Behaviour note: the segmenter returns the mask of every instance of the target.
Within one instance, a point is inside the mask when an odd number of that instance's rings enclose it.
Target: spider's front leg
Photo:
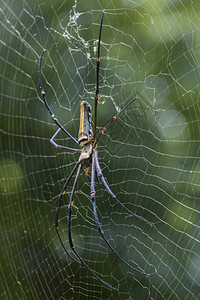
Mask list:
[[[93,212],[95,220],[96,225],[100,234],[108,246],[117,257],[126,265],[130,268],[137,272],[147,276],[149,276],[150,275],[130,265],[127,261],[123,259],[111,245],[105,236],[100,223],[98,217],[96,206],[95,193],[95,185],[94,181],[95,175],[95,170],[97,167],[96,163],[95,162],[95,158],[97,155],[97,150],[94,150],[92,156],[91,176],[91,192],[90,192],[92,204],[93,204]]]
[[[148,221],[142,217],[137,215],[128,209],[124,204],[119,201],[108,185],[102,172],[100,166],[99,162],[98,157],[97,151],[95,151],[95,153],[94,157],[97,173],[98,178],[100,178],[105,187],[107,191],[113,199],[125,209],[129,214],[134,216],[147,223],[151,225],[153,225],[153,223]]]
[[[70,246],[72,250],[76,256],[80,261],[92,274],[97,280],[109,288],[113,289],[114,290],[118,290],[107,283],[98,276],[88,265],[82,258],[76,250],[72,239],[71,228],[71,220],[72,210],[74,202],[74,196],[76,187],[80,173],[82,166],[79,160],[78,163],[79,164],[78,168],[74,182],[72,189],[68,206],[68,237]],[[64,193],[64,190],[63,191]]]
[[[72,256],[71,255],[66,248],[64,243],[61,237],[59,230],[59,220],[60,210],[62,203],[63,197],[66,193],[66,190],[69,183],[72,177],[79,166],[80,165],[79,161],[78,161],[71,172],[66,181],[59,196],[59,199],[56,212],[55,223],[55,227],[58,237],[63,248],[66,253],[70,258],[79,263],[79,261],[78,261]]]

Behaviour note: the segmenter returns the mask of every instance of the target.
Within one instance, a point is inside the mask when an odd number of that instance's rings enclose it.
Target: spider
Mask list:
[[[97,136],[97,107],[99,96],[99,78],[100,56],[100,46],[104,12],[102,12],[100,27],[99,31],[98,46],[96,66],[96,89],[95,98],[94,121],[94,130],[92,129],[91,118],[91,107],[89,103],[85,101],[80,102],[80,124],[78,137],[78,141],[67,131],[54,115],[46,99],[46,94],[43,88],[41,72],[41,66],[44,50],[41,53],[39,61],[39,80],[42,98],[43,101],[55,124],[59,127],[49,142],[58,149],[62,149],[80,153],[79,158],[67,179],[59,195],[59,199],[56,212],[55,223],[55,228],[61,244],[68,256],[75,261],[84,265],[92,274],[97,280],[107,287],[117,291],[118,289],[112,286],[100,278],[89,266],[78,253],[72,240],[71,227],[71,218],[75,191],[80,173],[82,168],[85,167],[85,174],[90,181],[90,196],[93,208],[94,219],[99,233],[107,245],[116,256],[126,265],[130,268],[144,275],[150,275],[134,267],[124,260],[111,245],[105,236],[100,223],[99,220],[96,207],[95,192],[95,173],[100,181],[101,180],[109,195],[130,214],[150,224],[152,224],[129,210],[124,204],[119,201],[111,190],[105,179],[99,164],[97,148],[98,143],[101,137],[104,133],[117,118],[119,116],[138,98],[136,97],[133,99],[113,117],[110,120],[100,132]],[[69,253],[63,241],[59,232],[59,215],[62,201],[69,183],[76,171],[76,173],[68,205],[68,238],[71,249],[76,257],[76,259]],[[58,145],[54,140],[61,129],[75,144],[80,146],[81,149],[70,148],[66,146]],[[88,175],[88,167],[91,167],[91,176]]]

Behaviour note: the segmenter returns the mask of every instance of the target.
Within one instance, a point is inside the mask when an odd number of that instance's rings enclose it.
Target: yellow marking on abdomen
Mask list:
[[[83,134],[84,130],[84,116],[85,118],[84,113],[84,104],[85,103],[81,102],[80,107],[80,124],[79,131],[79,135],[82,134]]]

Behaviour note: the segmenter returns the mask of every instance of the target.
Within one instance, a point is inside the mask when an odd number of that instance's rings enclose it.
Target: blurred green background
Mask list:
[[[102,1],[84,0],[80,1],[0,0],[1,25],[0,54],[1,59],[0,108],[1,123],[0,190],[1,196],[0,299],[182,299],[200,299],[200,221],[200,199],[199,127],[200,115],[199,95],[200,87],[199,65],[200,55],[200,1],[161,0],[135,1],[128,0]],[[87,100],[94,108],[96,51],[102,9],[105,9],[101,48],[100,93],[98,112],[98,126],[100,130],[115,113],[137,95],[138,99],[102,138],[98,147],[100,163],[107,181],[119,200],[135,213],[153,223],[153,226],[129,215],[111,199],[101,184],[96,185],[99,218],[106,236],[114,248],[133,266],[151,275],[146,277],[134,272],[121,263],[110,251],[100,237],[96,228],[89,197],[90,189],[88,180],[82,174],[78,184],[73,212],[72,225],[73,240],[79,253],[93,270],[104,280],[115,287],[119,288],[119,292],[112,291],[101,285],[84,267],[69,260],[60,244],[55,231],[54,222],[59,192],[78,158],[77,154],[57,150],[48,142],[57,129],[41,99],[38,78],[38,62],[41,51],[45,48],[42,70],[44,86],[51,109],[70,133],[77,138],[79,123],[79,105],[81,100]],[[60,222],[61,235],[68,248],[67,233],[67,206],[69,195],[67,194],[61,213]],[[61,133],[57,140],[61,145],[75,146]]]

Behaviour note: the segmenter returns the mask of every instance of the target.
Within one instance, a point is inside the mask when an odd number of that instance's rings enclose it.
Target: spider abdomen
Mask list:
[[[80,124],[78,137],[78,141],[82,149],[93,137],[93,134],[91,122],[90,117],[91,119],[91,106],[88,102],[84,101],[82,101],[80,105]]]

